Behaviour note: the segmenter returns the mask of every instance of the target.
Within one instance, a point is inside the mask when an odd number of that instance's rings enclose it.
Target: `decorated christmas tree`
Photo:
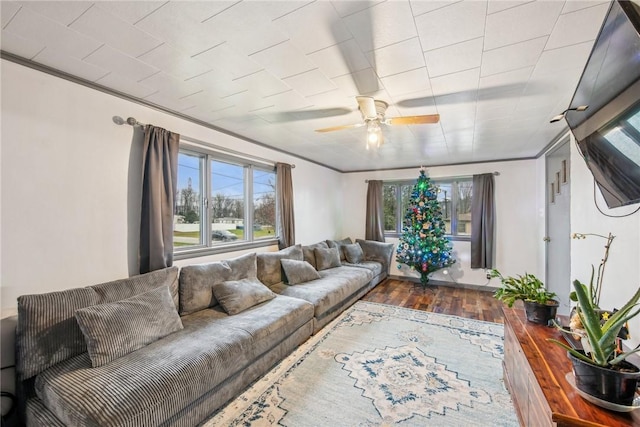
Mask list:
[[[451,265],[455,262],[451,255],[452,247],[449,239],[445,237],[445,224],[442,217],[442,212],[437,199],[438,188],[432,184],[430,179],[426,175],[422,168],[420,174],[410,196],[409,205],[405,214],[400,239],[396,253],[396,261],[400,263],[398,269],[404,264],[420,273],[422,286],[426,288],[429,280],[429,274],[433,272]]]

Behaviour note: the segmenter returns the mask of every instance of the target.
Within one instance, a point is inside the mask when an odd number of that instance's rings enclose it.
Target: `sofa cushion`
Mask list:
[[[226,262],[231,269],[231,273],[228,280],[238,280],[246,278],[257,278],[257,257],[255,251],[238,257],[226,260]]]
[[[382,264],[382,269],[385,274],[389,271],[391,264],[395,248],[395,244],[368,240],[356,239],[356,243],[360,245],[364,253],[364,259],[368,261],[376,261]]]
[[[286,283],[290,285],[294,285],[321,278],[319,274],[309,262],[305,261],[282,259],[281,262],[285,275]]]
[[[368,270],[373,273],[373,277],[377,277],[383,273],[383,266],[380,262],[374,261],[365,261],[360,262],[356,264],[352,264],[348,263],[343,265],[359,268],[363,268]]]
[[[329,247],[325,241],[310,245],[302,246],[304,261],[306,261],[310,264],[315,268],[317,268],[314,251],[315,248],[327,248]]]
[[[121,301],[90,306],[77,310],[75,316],[86,340],[89,357],[94,368],[101,366],[111,361],[143,347],[155,341],[183,328],[182,323],[167,287],[161,287]]]
[[[362,262],[364,258],[364,254],[362,248],[357,242],[353,244],[348,244],[343,246],[342,248],[345,255],[345,260],[350,263],[355,264]]]
[[[222,282],[230,276],[231,269],[225,261],[186,266],[181,268],[179,281],[180,287],[180,315],[184,315],[210,307],[214,306],[218,303],[212,291],[214,284]]]
[[[341,265],[339,253],[339,249],[335,247],[326,249],[318,248],[314,249],[314,253],[316,258],[317,268],[318,271],[325,270],[331,268],[339,267]]]
[[[214,285],[213,292],[216,298],[225,311],[230,315],[234,315],[256,305],[274,298],[276,295],[256,278],[248,278],[235,281],[227,281]]]
[[[182,318],[184,329],[98,368],[92,368],[88,355],[84,354],[65,361],[47,370],[37,377],[35,387],[37,395],[56,416],[67,425],[108,425],[114,427],[128,426],[161,425],[175,414],[191,405],[205,394],[248,366],[312,319],[313,305],[298,299],[279,296],[268,302],[245,311],[235,316],[227,316],[220,307],[202,310]]]
[[[172,267],[144,274],[87,287],[43,294],[18,296],[18,319],[16,332],[17,372],[19,379],[25,380],[60,362],[87,351],[86,342],[74,315],[76,310],[97,304],[118,301],[158,287],[169,287],[176,307],[178,303],[178,267]]]
[[[183,267],[180,272],[180,315],[184,315],[217,305],[218,303],[212,290],[215,284],[231,280],[240,280],[246,278],[255,278],[257,274],[256,265],[256,253],[249,253],[236,258],[210,263],[191,265]]]
[[[330,248],[337,248],[339,252],[340,256],[340,261],[345,261],[345,255],[343,251],[343,246],[348,244],[352,244],[353,242],[350,237],[348,237],[341,240],[327,240],[327,243]]]
[[[295,245],[276,252],[265,252],[257,254],[257,277],[265,285],[269,286],[283,281],[281,264],[280,260],[284,259],[303,260],[302,245]]]
[[[314,305],[314,315],[318,320],[341,307],[343,303],[366,286],[373,277],[373,273],[369,269],[347,266],[342,266],[319,272],[321,278],[314,281],[293,286],[279,285],[275,287],[276,292],[288,296],[301,299],[309,302]]]

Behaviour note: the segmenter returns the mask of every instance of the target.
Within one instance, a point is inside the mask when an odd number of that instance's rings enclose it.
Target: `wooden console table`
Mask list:
[[[534,427],[543,426],[640,426],[640,409],[626,413],[610,411],[599,407],[583,399],[565,379],[565,375],[573,370],[565,350],[546,341],[547,337],[562,340],[561,333],[554,328],[528,323],[521,305],[513,308],[503,307],[505,325],[504,354],[503,366],[505,383],[511,395],[521,425]]]

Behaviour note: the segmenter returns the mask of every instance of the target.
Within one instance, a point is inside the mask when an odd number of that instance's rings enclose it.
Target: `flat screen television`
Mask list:
[[[640,203],[640,4],[630,1],[613,1],[595,43],[571,102],[570,108],[588,105],[588,109],[584,111],[568,111],[566,115],[567,122],[576,139],[578,147],[601,192],[606,204],[610,208]]]

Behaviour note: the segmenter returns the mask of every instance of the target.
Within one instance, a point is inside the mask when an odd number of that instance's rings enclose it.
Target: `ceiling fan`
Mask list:
[[[381,125],[403,125],[426,124],[438,123],[439,119],[439,114],[386,118],[385,113],[389,105],[386,101],[379,100],[366,96],[358,96],[356,97],[363,120],[361,123],[318,129],[316,131],[321,133],[361,127],[366,125],[367,135],[367,139],[366,148],[373,147],[380,147],[384,142],[381,127]]]

